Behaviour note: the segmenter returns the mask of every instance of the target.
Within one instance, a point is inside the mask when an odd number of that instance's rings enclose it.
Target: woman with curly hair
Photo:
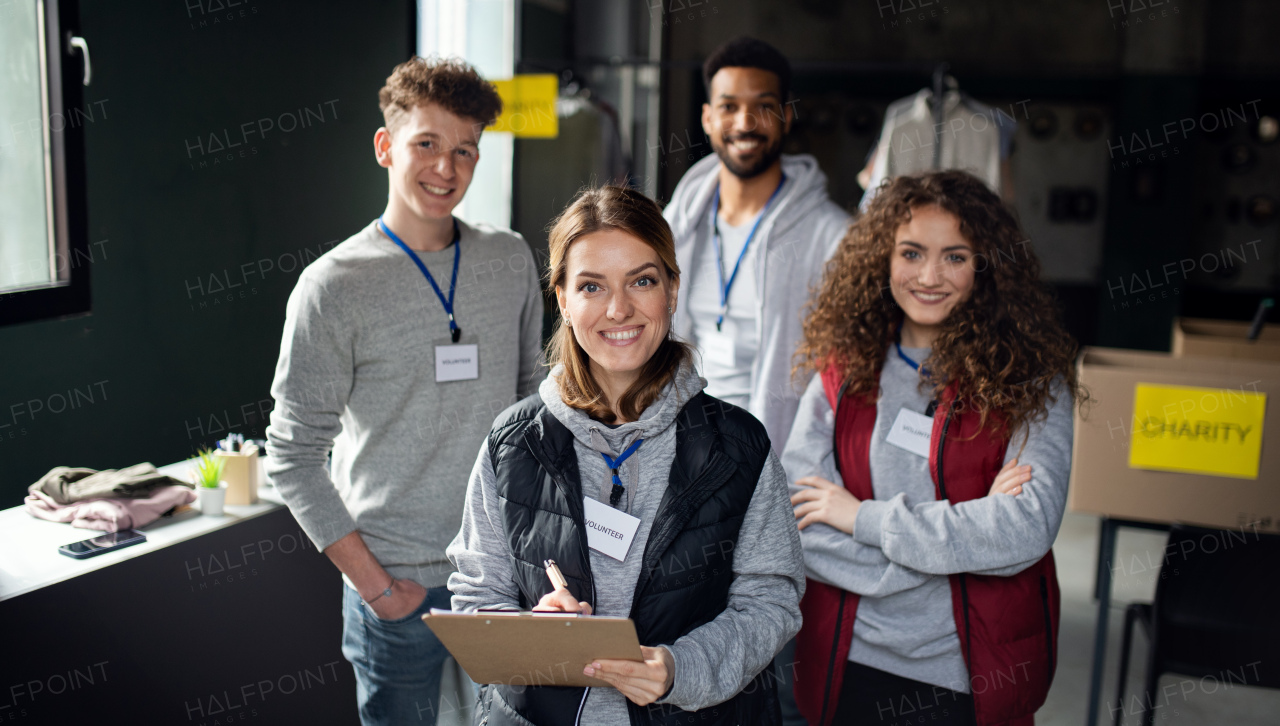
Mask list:
[[[1055,668],[1059,594],[1051,548],[1062,519],[1071,462],[1073,408],[1081,395],[1072,366],[1077,346],[1060,324],[1052,296],[1039,281],[1039,264],[1013,216],[983,183],[965,172],[949,171],[894,179],[850,229],[829,265],[805,323],[797,370],[815,370],[784,452],[809,581],[802,607],[804,626],[797,639],[796,698],[809,723],[1029,724],[1045,699]]]

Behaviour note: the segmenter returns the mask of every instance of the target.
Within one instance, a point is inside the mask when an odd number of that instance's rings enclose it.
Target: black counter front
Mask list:
[[[0,724],[198,724],[206,726],[229,724],[358,724],[353,670],[340,653],[342,581],[332,563],[310,543],[286,508],[281,508],[0,602],[0,622],[4,622],[0,662]]]

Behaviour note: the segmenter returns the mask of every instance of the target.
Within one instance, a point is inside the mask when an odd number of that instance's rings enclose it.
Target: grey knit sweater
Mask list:
[[[694,711],[734,697],[761,670],[800,628],[799,601],[805,587],[800,543],[788,497],[785,475],[775,454],[771,451],[743,521],[733,559],[735,578],[728,595],[728,606],[719,616],[669,646],[675,662],[673,687],[663,702]],[[638,437],[645,441],[619,470],[629,495],[617,505],[642,521],[623,563],[592,550],[589,557],[596,586],[596,615],[629,616],[646,540],[666,486],[675,451],[676,416],[686,403],[704,387],[705,381],[685,366],[659,398],[645,410],[639,420],[611,428],[562,403],[555,378],[561,369],[556,367],[538,390],[551,413],[572,432],[584,494],[607,504],[610,476],[600,452],[616,455]],[[482,447],[470,479],[461,530],[446,551],[458,570],[449,580],[454,611],[515,606],[518,600],[513,567],[498,508],[496,480],[487,448]],[[628,724],[625,699],[615,688],[593,688],[582,712],[582,724]]]
[[[460,222],[460,257],[454,307],[463,342],[479,345],[479,379],[436,383],[434,361],[435,345],[450,342],[448,321],[440,301],[410,257],[371,224],[306,267],[289,300],[272,394],[276,402],[268,432],[267,472],[304,531],[321,550],[356,529],[380,564],[394,577],[413,580],[426,587],[442,586],[452,570],[443,551],[459,523],[466,480],[476,446],[483,440],[498,413],[535,389],[543,368],[538,364],[543,303],[537,268],[527,243],[513,232]],[[418,253],[447,296],[454,255],[453,245],[442,251]]]

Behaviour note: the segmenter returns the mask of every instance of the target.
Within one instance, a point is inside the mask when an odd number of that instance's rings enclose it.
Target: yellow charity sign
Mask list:
[[[554,74],[522,74],[508,80],[492,81],[503,103],[503,113],[489,130],[509,132],[517,137],[536,138],[555,138],[558,134],[558,119],[556,113],[556,101],[558,97],[558,76]]]
[[[1133,427],[1128,466],[1135,468],[1204,474],[1251,479],[1258,477],[1266,399],[1266,394],[1243,389],[1225,389],[1158,385],[1139,383],[1135,386]]]

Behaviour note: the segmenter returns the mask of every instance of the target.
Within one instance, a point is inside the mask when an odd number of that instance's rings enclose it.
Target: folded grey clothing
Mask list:
[[[29,486],[29,492],[42,492],[59,504],[69,504],[87,499],[102,498],[137,498],[149,496],[153,490],[159,487],[178,485],[193,488],[193,484],[162,474],[151,463],[142,463],[120,469],[99,471],[87,468],[57,467],[51,470],[37,482]]]

